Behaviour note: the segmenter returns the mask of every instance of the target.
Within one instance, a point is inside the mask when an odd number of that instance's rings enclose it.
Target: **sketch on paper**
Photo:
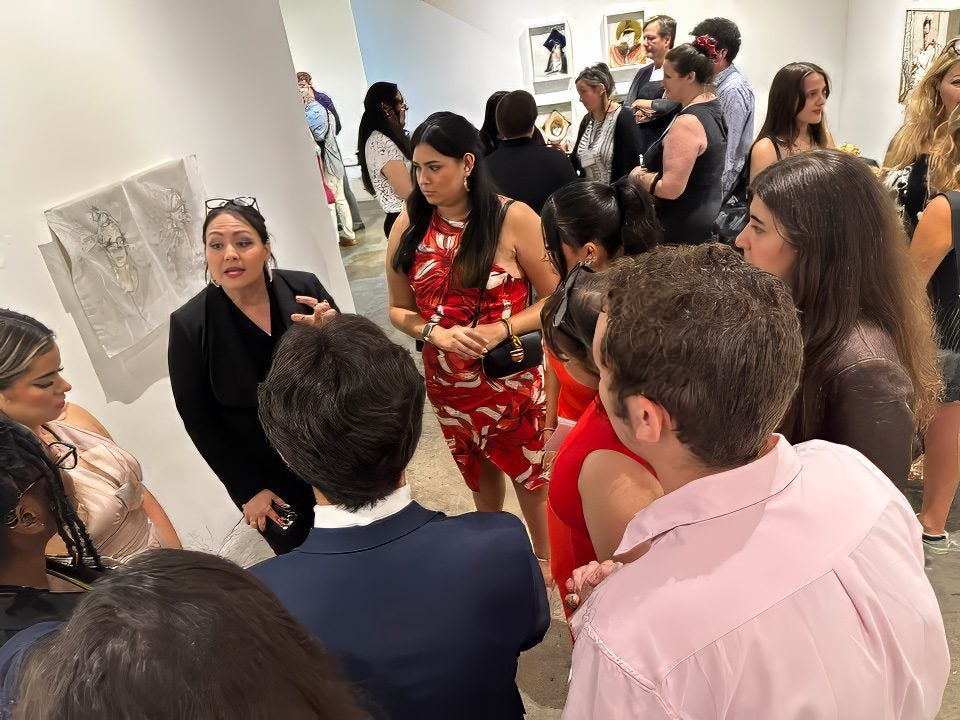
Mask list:
[[[603,26],[603,47],[606,51],[607,61],[610,68],[631,67],[643,65],[647,62],[646,50],[643,44],[643,34],[644,14],[642,10],[631,12],[605,16]]]
[[[559,22],[546,25],[530,27],[528,31],[532,68],[535,81],[550,80],[569,76],[570,60],[569,55],[569,32],[566,22]]]
[[[558,146],[568,154],[572,151],[572,144],[573,110],[571,102],[544,105],[539,105],[536,126],[541,132],[547,144]]]
[[[906,15],[902,60],[899,99],[901,103],[905,102],[908,94],[918,84],[937,55],[943,50],[949,39],[960,35],[960,10],[907,10]]]
[[[200,230],[193,219],[201,216],[203,194],[193,157],[156,168],[47,211],[45,215],[49,227],[69,261],[70,278],[81,307],[106,354],[112,357],[141,341],[166,320],[171,313],[203,286],[203,263]]]

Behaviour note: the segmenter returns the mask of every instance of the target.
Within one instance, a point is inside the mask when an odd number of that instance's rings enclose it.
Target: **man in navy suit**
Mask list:
[[[317,502],[314,526],[304,544],[292,553],[266,561],[253,569],[301,623],[310,628],[339,660],[348,679],[368,698],[371,715],[395,720],[522,718],[525,711],[515,682],[518,654],[542,642],[551,618],[542,576],[521,521],[508,513],[471,513],[451,518],[413,502],[404,473],[420,439],[425,393],[424,382],[407,350],[391,342],[373,322],[358,316],[340,315],[320,328],[291,327],[277,345],[271,370],[259,390],[259,414],[268,438],[296,475],[311,485]]]

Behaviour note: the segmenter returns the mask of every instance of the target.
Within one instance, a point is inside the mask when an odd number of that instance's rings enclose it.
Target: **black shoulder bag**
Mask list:
[[[503,378],[524,371],[541,364],[543,358],[541,330],[536,330],[519,336],[513,334],[497,346],[489,350],[483,357],[481,363],[484,374],[490,378]],[[476,327],[479,321],[486,284],[493,267],[493,262],[479,294],[476,312],[470,327]],[[497,228],[496,239],[498,243],[507,210],[514,201],[508,200],[501,205]],[[534,302],[533,287],[527,279],[528,295],[528,302],[531,306]]]
[[[719,213],[713,227],[713,233],[726,242],[732,243],[748,224],[749,216],[748,190],[749,186],[750,158],[752,151],[752,146],[745,159],[743,167],[731,189],[723,199]],[[779,145],[771,137],[778,160],[782,159]]]

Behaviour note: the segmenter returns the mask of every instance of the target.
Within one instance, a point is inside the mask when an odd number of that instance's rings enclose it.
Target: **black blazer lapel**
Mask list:
[[[250,360],[248,352],[232,319],[231,301],[220,288],[208,286],[205,299],[203,349],[209,371],[210,385],[217,400],[226,407],[241,408],[256,407],[256,388],[261,379]]]

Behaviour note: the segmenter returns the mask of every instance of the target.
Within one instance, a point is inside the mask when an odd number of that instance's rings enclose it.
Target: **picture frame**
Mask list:
[[[555,83],[569,80],[574,69],[570,28],[569,23],[563,19],[559,19],[554,22],[541,23],[527,27],[527,43],[533,82],[535,86],[539,83]]]
[[[556,145],[568,154],[572,153],[576,129],[574,122],[573,101],[563,101],[550,103],[537,103],[537,113],[536,128],[540,131],[548,145]]]
[[[936,57],[944,48],[948,40],[960,35],[960,9],[951,10],[937,9],[928,10],[918,9],[906,10],[899,90],[899,103],[905,103],[910,92],[919,82]]]
[[[604,56],[604,60],[613,72],[625,68],[635,70],[651,61],[647,57],[642,38],[643,25],[646,17],[643,9],[604,15],[601,30],[601,46]]]

